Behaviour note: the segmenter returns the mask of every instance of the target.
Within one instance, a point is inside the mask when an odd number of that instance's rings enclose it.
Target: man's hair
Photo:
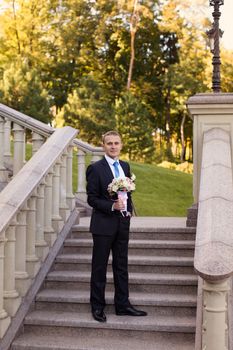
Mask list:
[[[121,138],[120,134],[116,131],[112,130],[113,131],[109,131],[102,135],[102,139],[103,145],[105,142],[105,138],[108,136],[112,136],[110,135],[115,136],[119,136]]]

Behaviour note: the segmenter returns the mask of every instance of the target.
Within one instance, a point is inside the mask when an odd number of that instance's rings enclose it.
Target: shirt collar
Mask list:
[[[119,159],[113,159],[107,155],[105,153],[105,158],[109,164],[113,165],[113,164],[116,160],[119,164]]]

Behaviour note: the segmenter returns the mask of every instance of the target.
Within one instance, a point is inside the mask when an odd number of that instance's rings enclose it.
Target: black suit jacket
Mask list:
[[[87,199],[88,203],[93,209],[92,215],[91,219],[90,230],[93,234],[106,235],[110,235],[114,234],[117,229],[118,225],[118,221],[119,217],[117,216],[120,212],[112,211],[113,199],[109,194],[107,190],[108,186],[114,178],[112,172],[108,163],[104,156],[104,158],[90,165],[87,169],[86,175],[87,181]],[[120,164],[124,172],[126,177],[131,177],[129,163],[119,160]],[[127,210],[132,213],[132,206],[131,195],[132,194],[128,193]],[[130,217],[124,218],[126,224],[129,226]]]

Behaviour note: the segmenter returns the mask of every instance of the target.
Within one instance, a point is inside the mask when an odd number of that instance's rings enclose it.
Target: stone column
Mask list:
[[[36,233],[36,196],[34,192],[29,199],[27,203],[28,207],[27,214],[27,218],[26,239],[26,269],[28,273],[31,278],[34,278],[40,267],[39,259],[38,258],[35,253]]]
[[[66,189],[67,181],[67,176],[66,178],[67,172],[66,168],[67,164],[67,154],[68,153],[64,152],[61,158],[60,177],[60,215],[65,223],[68,218],[70,213],[69,208],[66,201],[67,193],[67,187]]]
[[[43,181],[39,186],[37,190],[36,209],[36,254],[43,262],[48,253],[49,249],[48,245],[44,238],[44,213],[45,203],[44,198],[45,186],[45,182]]]
[[[44,137],[39,134],[35,132],[32,132],[32,155],[34,155],[40,148],[43,145],[44,141]]]
[[[52,191],[52,195],[53,199],[52,204],[52,226],[55,232],[58,233],[60,232],[62,228],[64,223],[61,216],[60,215],[59,211],[60,203],[60,168],[61,164],[60,162],[54,165],[53,172]]]
[[[76,192],[77,199],[78,199],[85,202],[87,201],[86,188],[86,174],[85,157],[86,156],[83,150],[78,150],[77,155],[78,174],[78,178],[77,193]]]
[[[21,126],[15,123],[14,124],[13,128],[14,138],[14,148],[13,167],[13,173],[15,176],[22,167],[23,167],[25,159],[25,129]]]
[[[17,217],[16,236],[15,256],[16,270],[15,274],[16,278],[16,289],[22,297],[25,295],[30,285],[31,281],[28,274],[26,270],[26,220],[27,208],[26,206],[18,213]]]
[[[187,106],[193,120],[193,160],[194,164],[193,185],[193,189],[194,203],[198,203],[199,195],[200,180],[201,160],[202,156],[203,136],[204,131],[206,131],[212,128],[217,127],[221,128],[230,132],[231,138],[233,141],[233,93],[214,93],[210,94],[198,94],[189,98],[187,102]],[[233,156],[233,144],[232,146],[232,158]]]
[[[5,255],[4,272],[4,305],[5,309],[10,316],[13,317],[18,309],[21,302],[21,299],[15,287],[15,241],[16,243],[15,234],[17,222],[16,221],[12,221],[10,226],[7,228],[6,233]]]
[[[10,144],[11,138],[11,122],[10,120],[6,120],[5,122],[4,129],[4,159],[7,164],[7,165],[11,166],[12,164],[11,146],[11,142]]]
[[[53,201],[52,194],[52,179],[53,173],[51,170],[46,177],[45,180],[45,193],[44,220],[44,234],[45,240],[49,246],[52,246],[56,239],[56,234],[52,226],[52,199]]]
[[[73,147],[71,144],[68,148],[67,161],[67,199],[67,203],[69,207],[70,211],[71,210],[75,207],[75,198],[73,192],[73,170],[72,172],[73,166]]]
[[[8,173],[4,165],[4,128],[5,120],[4,118],[0,116],[0,190],[5,187],[8,181]]]
[[[204,301],[203,324],[203,333],[202,350],[229,350],[228,341],[228,331],[229,331],[227,323],[228,323],[227,316],[227,296],[229,289],[229,283],[228,279],[212,283],[208,281],[204,281],[203,287],[204,295]]]
[[[0,339],[2,338],[6,331],[10,323],[10,318],[7,313],[4,309],[3,304],[3,300],[4,280],[4,247],[5,239],[3,234],[0,238]]]

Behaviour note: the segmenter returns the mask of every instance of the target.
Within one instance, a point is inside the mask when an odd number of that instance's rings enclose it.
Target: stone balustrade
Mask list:
[[[195,270],[203,280],[201,298],[199,297],[198,307],[202,310],[197,320],[197,333],[196,350],[202,349],[209,350],[225,350],[230,349],[229,334],[230,322],[232,311],[229,302],[229,292],[231,285],[231,277],[233,273],[233,237],[232,233],[233,223],[233,197],[232,168],[232,157],[230,132],[221,128],[215,127],[204,132],[201,168],[200,175],[200,184],[197,227],[194,263]],[[198,326],[198,321],[201,326]]]
[[[0,191],[9,182],[12,177],[11,175],[15,176],[24,165],[26,161],[25,148],[26,150],[26,143],[32,143],[32,155],[34,155],[40,148],[49,136],[54,133],[55,129],[26,115],[4,105],[0,103]],[[86,202],[86,180],[85,178],[86,164],[97,160],[103,153],[102,148],[89,145],[89,144],[78,139],[75,139],[72,148],[77,156],[77,182],[76,180],[77,186],[74,190],[77,198],[83,202]],[[68,190],[72,199],[73,190],[71,187],[72,182],[70,178],[65,179],[62,164],[60,164],[59,169],[60,175],[63,179],[63,184]],[[72,159],[71,149],[69,149],[64,157],[68,160],[70,169],[72,166],[71,157]]]
[[[30,286],[49,250],[56,239],[70,213],[74,207],[74,197],[72,191],[72,171],[73,141],[77,133],[75,129],[68,127],[55,130],[42,146],[41,138],[33,136],[37,141],[34,151],[34,156],[22,167],[17,169],[17,173],[0,194],[0,339],[4,335],[22,300]],[[21,144],[23,139],[21,134],[22,130],[19,127],[21,136],[16,141],[20,140],[20,153],[23,148]],[[4,165],[2,160],[1,166],[3,170]],[[19,160],[22,162],[23,156]]]

